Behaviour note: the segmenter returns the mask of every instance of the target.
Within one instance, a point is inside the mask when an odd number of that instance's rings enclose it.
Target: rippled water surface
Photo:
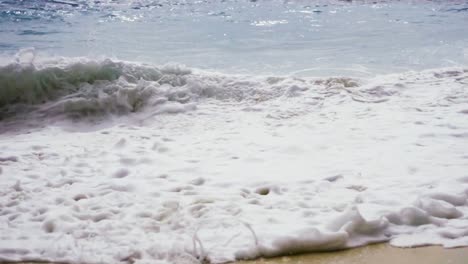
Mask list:
[[[197,1],[130,1],[4,1],[0,2],[0,52],[13,54],[23,47],[33,47],[47,55],[101,57],[106,57],[163,64],[169,62],[181,63],[194,67],[233,73],[264,73],[305,75],[332,74],[364,75],[466,64],[468,57],[468,3],[464,1],[280,1],[213,0]]]

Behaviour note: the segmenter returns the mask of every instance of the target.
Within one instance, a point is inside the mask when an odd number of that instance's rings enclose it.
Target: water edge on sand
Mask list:
[[[251,261],[246,261],[234,262],[237,264],[296,264],[302,263],[327,264],[372,264],[378,263],[383,264],[397,263],[402,264],[416,264],[420,263],[431,264],[464,264],[468,263],[468,247],[447,249],[439,246],[433,246],[410,248],[403,248],[393,247],[387,243],[380,243],[357,248],[345,250],[329,252],[321,252],[271,258],[263,258]]]

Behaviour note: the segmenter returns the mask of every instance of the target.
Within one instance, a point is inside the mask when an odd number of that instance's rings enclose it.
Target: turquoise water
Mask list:
[[[101,58],[111,58],[156,64],[175,63],[184,64],[190,67],[233,73],[297,75],[345,75],[360,76],[444,67],[466,65],[468,60],[468,2],[464,1],[250,1],[243,0],[167,1],[124,0],[112,1],[4,1],[0,2],[0,53],[7,58],[12,57],[19,49],[33,47],[43,57],[55,56]]]

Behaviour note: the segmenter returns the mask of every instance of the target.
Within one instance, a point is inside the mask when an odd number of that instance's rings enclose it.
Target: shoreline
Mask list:
[[[417,264],[421,263],[428,264],[468,264],[468,247],[452,248],[448,249],[440,246],[429,246],[410,248],[402,248],[394,247],[387,243],[378,243],[360,247],[338,251],[310,253],[295,255],[270,258],[262,258],[255,260],[233,262],[230,264],[304,264],[308,263],[319,264],[373,264],[377,263],[382,264]]]
[[[302,254],[276,257],[270,258],[261,258],[254,260],[247,260],[231,262],[227,264],[305,264],[309,263],[318,264],[392,264],[396,263],[401,264],[468,264],[468,247],[451,248],[449,249],[438,246],[427,246],[411,248],[402,248],[394,247],[387,243],[377,243],[355,248],[334,251],[306,253]],[[63,262],[54,262],[34,261],[16,262],[0,261],[3,264],[60,264]]]

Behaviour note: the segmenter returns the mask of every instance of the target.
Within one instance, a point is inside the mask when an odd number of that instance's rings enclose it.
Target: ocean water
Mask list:
[[[58,261],[78,263],[223,263],[236,260],[356,247],[383,241],[399,247],[441,245],[448,248],[468,245],[468,1],[369,1],[189,0],[25,1],[0,0],[0,261]]]
[[[51,56],[102,58],[111,58],[157,64],[178,63],[192,67],[231,73],[277,74],[317,76],[334,74],[367,75],[463,65],[467,62],[466,42],[468,38],[466,29],[467,19],[466,1],[384,1],[283,1],[213,0],[197,1],[110,0],[100,1],[0,1],[1,35],[0,52],[12,55],[22,48],[35,47],[38,52]]]

